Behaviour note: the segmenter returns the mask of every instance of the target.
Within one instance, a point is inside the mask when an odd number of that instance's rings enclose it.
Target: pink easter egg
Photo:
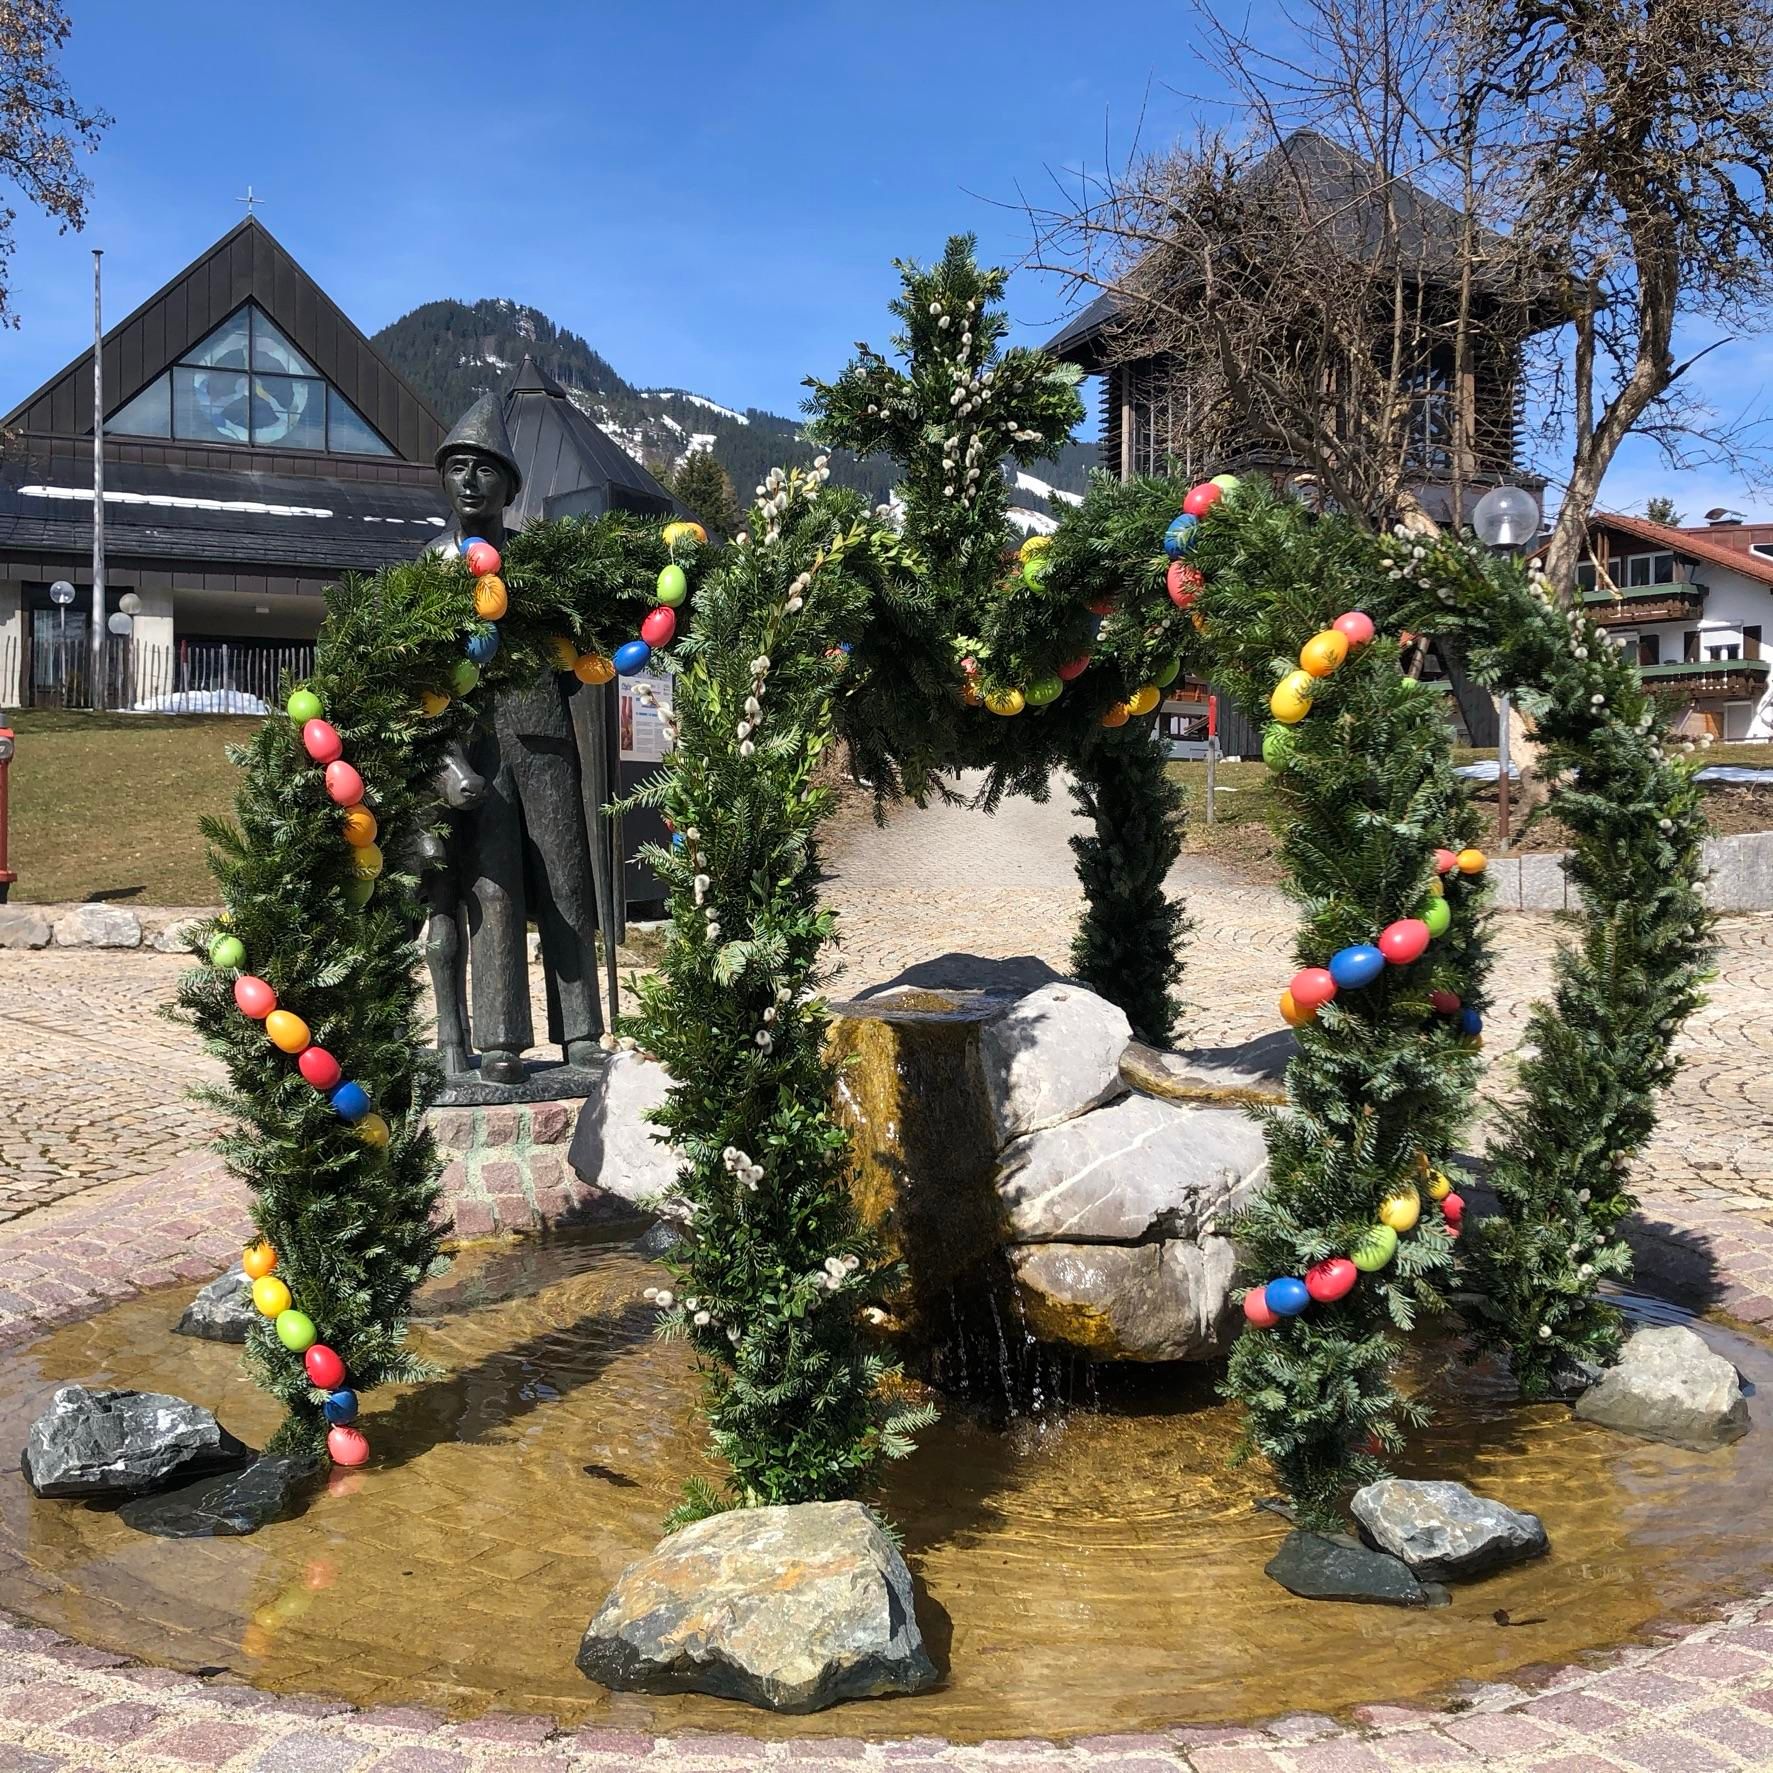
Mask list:
[[[330,1428],[327,1437],[327,1450],[335,1465],[348,1468],[362,1466],[369,1458],[370,1449],[366,1437],[355,1427],[340,1425]]]
[[[335,760],[327,765],[324,781],[327,794],[336,804],[349,807],[361,802],[365,791],[363,779],[354,766],[342,760]]]
[[[466,549],[465,560],[469,570],[476,578],[498,573],[501,569],[501,557],[499,551],[491,544],[482,540],[473,543]]]
[[[1277,1315],[1266,1305],[1265,1288],[1258,1286],[1250,1289],[1245,1295],[1243,1302],[1243,1312],[1248,1323],[1254,1328],[1269,1328],[1279,1321]]]
[[[1332,1000],[1337,994],[1337,987],[1334,979],[1328,970],[1323,968],[1307,968],[1295,974],[1288,986],[1296,1006],[1303,1010],[1315,1009]]]
[[[1427,923],[1420,919],[1410,918],[1396,921],[1380,932],[1377,945],[1389,964],[1401,966],[1413,963],[1425,952],[1431,939],[1431,932]]]
[[[302,730],[303,746],[312,760],[323,765],[331,763],[342,755],[343,743],[336,729],[327,720],[316,718],[306,722]]]
[[[1343,635],[1351,647],[1362,646],[1372,641],[1376,631],[1373,622],[1363,611],[1349,611],[1337,617],[1331,627]]]
[[[233,988],[234,999],[242,1014],[250,1019],[263,1021],[276,1007],[277,999],[274,990],[261,978],[243,973],[235,980]]]

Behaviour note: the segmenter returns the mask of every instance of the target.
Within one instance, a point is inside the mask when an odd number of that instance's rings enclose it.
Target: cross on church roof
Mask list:
[[[235,200],[245,205],[249,216],[252,215],[255,205],[262,204],[265,200],[257,198],[250,183],[249,183],[246,194]]]

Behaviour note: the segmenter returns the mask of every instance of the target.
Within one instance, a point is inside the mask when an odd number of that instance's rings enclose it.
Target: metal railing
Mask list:
[[[315,648],[312,642],[258,642],[182,638],[167,645],[139,644],[133,636],[108,636],[102,673],[102,705],[110,711],[173,714],[263,714],[278,701],[282,678],[301,679],[313,673]],[[39,635],[27,651],[18,635],[0,636],[0,707],[90,709],[93,705],[91,655],[82,629],[64,637]]]

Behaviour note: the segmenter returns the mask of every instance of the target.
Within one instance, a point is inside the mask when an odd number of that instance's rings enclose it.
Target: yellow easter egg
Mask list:
[[[1298,724],[1310,710],[1316,682],[1306,671],[1299,670],[1290,673],[1279,682],[1271,694],[1270,709],[1273,718],[1285,725]]]
[[[342,822],[342,833],[346,842],[355,847],[360,847],[373,843],[378,835],[378,823],[373,813],[360,803],[345,810]]]
[[[1115,728],[1126,725],[1130,717],[1129,705],[1124,702],[1116,702],[1105,711],[1101,718],[1101,724],[1106,727]]]
[[[1014,687],[990,691],[985,697],[985,704],[993,713],[1006,717],[1020,714],[1026,706],[1025,696],[1020,689]]]
[[[285,1053],[298,1054],[312,1043],[308,1026],[302,1018],[284,1010],[274,1010],[265,1019],[265,1031],[272,1043]]]
[[[602,684],[611,681],[617,673],[612,659],[596,653],[586,653],[578,657],[573,666],[574,675],[582,682],[589,684]]]
[[[268,1318],[274,1318],[290,1308],[292,1298],[289,1288],[275,1275],[269,1274],[254,1280],[251,1291],[254,1307],[262,1315]]]
[[[1045,535],[1029,535],[1018,548],[1018,560],[1024,563],[1049,550],[1053,545],[1052,537]]]
[[[372,841],[353,848],[349,859],[350,870],[357,879],[375,879],[383,871],[384,863],[383,853],[377,844]]]
[[[1331,628],[1318,633],[1306,642],[1299,655],[1301,668],[1314,678],[1325,678],[1345,661],[1348,651],[1348,640],[1341,634]]]
[[[707,540],[706,532],[701,524],[691,521],[677,521],[665,526],[662,532],[662,538],[667,547],[672,547],[682,540],[688,539],[704,545]]]
[[[507,591],[503,581],[497,574],[484,574],[474,582],[474,604],[476,615],[487,621],[499,621],[507,613],[509,602]]]
[[[1399,1233],[1407,1232],[1415,1226],[1419,1219],[1421,1208],[1420,1196],[1414,1187],[1408,1187],[1388,1197],[1381,1205],[1378,1216],[1380,1223]]]
[[[579,655],[576,645],[571,638],[563,635],[556,635],[549,638],[546,644],[553,664],[558,670],[569,671],[573,669]]]
[[[1140,687],[1128,701],[1129,714],[1133,716],[1141,716],[1147,714],[1156,708],[1161,697],[1161,693],[1155,685],[1147,684]]]
[[[1482,872],[1486,866],[1487,858],[1484,852],[1475,848],[1466,848],[1457,853],[1457,867],[1462,874],[1472,875]]]
[[[379,1113],[371,1112],[355,1124],[353,1130],[358,1139],[366,1145],[377,1149],[386,1147],[390,1138],[390,1130],[387,1122]]]
[[[443,713],[450,705],[451,697],[447,694],[437,691],[428,690],[421,693],[420,704],[422,712],[429,718],[435,718]]]
[[[1430,879],[1426,889],[1429,896],[1435,898],[1444,898],[1444,883],[1438,876]]]
[[[1284,988],[1279,998],[1279,1010],[1283,1020],[1288,1026],[1295,1029],[1310,1023],[1315,1017],[1315,1010],[1303,1008],[1296,1003],[1290,990]]]
[[[1430,1198],[1437,1202],[1445,1199],[1452,1191],[1452,1183],[1445,1174],[1437,1170],[1432,1172],[1428,1182],[1427,1189]]]

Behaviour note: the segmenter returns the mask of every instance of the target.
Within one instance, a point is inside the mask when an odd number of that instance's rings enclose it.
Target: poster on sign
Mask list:
[[[619,756],[623,762],[660,762],[668,755],[670,748],[660,714],[673,706],[673,679],[669,676],[642,673],[619,678]]]

